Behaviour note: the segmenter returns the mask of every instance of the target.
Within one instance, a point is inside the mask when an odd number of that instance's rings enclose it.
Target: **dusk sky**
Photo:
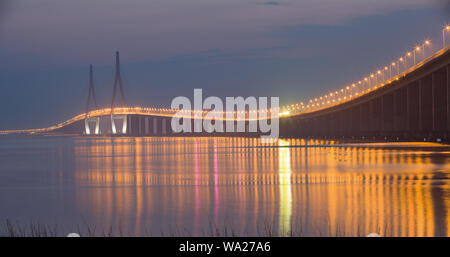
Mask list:
[[[386,64],[425,39],[431,39],[436,46],[442,46],[442,35],[440,30],[450,19],[449,0],[283,0],[279,1],[249,0],[41,0],[0,0],[0,115],[2,119],[0,129],[32,128],[49,126],[68,119],[84,111],[88,92],[88,65],[94,64],[95,88],[100,107],[109,107],[112,95],[115,51],[120,51],[126,103],[131,106],[168,107],[174,97],[182,95],[192,98],[193,88],[204,88],[204,96],[279,96],[282,104],[288,104],[304,100],[344,86],[358,80],[374,70]]]

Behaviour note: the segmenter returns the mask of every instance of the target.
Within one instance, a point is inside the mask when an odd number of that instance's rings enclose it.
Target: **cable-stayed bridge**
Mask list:
[[[427,40],[398,59],[358,81],[338,90],[334,90],[313,99],[282,107],[276,110],[280,123],[280,137],[324,138],[333,139],[345,138],[358,139],[400,141],[450,141],[450,47],[445,44],[446,33],[450,32],[450,26],[443,28],[443,47],[435,51],[431,51],[431,42]],[[271,110],[251,110],[243,111],[245,126],[245,132],[234,132],[208,133],[204,132],[176,133],[171,129],[171,119],[180,110],[159,108],[127,107],[125,103],[124,91],[120,71],[119,53],[116,53],[116,69],[111,108],[98,108],[95,95],[92,66],[90,68],[89,92],[86,107],[86,112],[61,123],[45,128],[17,130],[2,130],[0,134],[52,134],[144,136],[255,136],[260,134],[247,131],[252,117],[270,117]],[[209,111],[190,111],[185,114],[194,122],[195,117],[203,119]],[[224,112],[216,114],[216,120],[227,120],[226,116]],[[120,106],[115,106],[117,89],[120,96]],[[238,120],[239,112],[234,112],[232,116],[234,121]],[[88,110],[92,99],[94,110]]]

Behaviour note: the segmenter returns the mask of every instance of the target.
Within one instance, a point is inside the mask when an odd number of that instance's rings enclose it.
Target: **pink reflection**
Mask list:
[[[218,166],[217,147],[217,142],[218,141],[214,140],[214,178],[215,184],[214,182],[215,196],[215,206],[214,221],[216,225],[217,225],[219,209],[219,200],[218,181]]]
[[[195,216],[194,231],[194,235],[198,235],[199,219],[200,203],[199,184],[199,171],[198,152],[198,142],[199,141],[195,140],[194,150],[195,154]]]

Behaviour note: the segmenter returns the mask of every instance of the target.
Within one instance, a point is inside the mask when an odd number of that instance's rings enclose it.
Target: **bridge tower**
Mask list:
[[[89,109],[89,105],[91,97],[92,96],[94,107],[96,110],[98,107],[95,94],[93,78],[93,69],[92,64],[90,64],[89,69],[89,91],[87,99],[85,116],[85,134],[90,136],[91,132],[90,127],[90,123],[94,122],[95,123],[95,127],[94,134],[97,135],[99,134],[100,121],[100,117],[90,117]]]
[[[114,123],[118,120],[122,120],[122,128],[120,132],[122,134],[126,134],[127,132],[127,115],[123,114],[124,115],[118,115],[114,114],[114,106],[116,95],[117,86],[119,86],[120,93],[121,99],[121,107],[125,107],[125,103],[124,94],[121,76],[120,71],[120,64],[119,53],[117,50],[116,55],[115,77],[112,100],[111,109],[111,117],[112,133],[114,134],[118,134],[119,132],[116,128],[116,124]]]

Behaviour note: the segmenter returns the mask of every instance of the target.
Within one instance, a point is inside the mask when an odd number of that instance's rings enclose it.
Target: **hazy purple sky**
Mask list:
[[[227,53],[255,48],[268,48],[289,44],[289,39],[269,35],[270,33],[284,27],[304,24],[339,25],[358,17],[388,14],[397,11],[422,7],[437,7],[441,1],[431,0],[294,0],[275,1],[241,0],[67,0],[13,0],[7,7],[2,23],[1,44],[3,49],[7,49],[12,60],[15,54],[25,53],[42,58],[48,57],[51,61],[67,63],[85,63],[88,59],[99,64],[109,64],[112,52],[121,48],[126,54],[128,62],[143,61],[150,59],[163,59],[168,57],[219,48]]]
[[[281,97],[282,103],[292,103],[351,82],[395,57],[425,37],[439,35],[440,26],[449,21],[449,1],[439,0],[291,0],[273,1],[241,0],[32,0],[0,0],[0,86],[3,93],[0,97],[0,115],[6,116],[0,128],[45,126],[83,111],[87,87],[87,65],[93,63],[96,70],[96,84],[101,104],[107,106],[111,98],[113,53],[118,49],[121,53],[125,82],[125,93],[129,105],[169,105],[172,97],[179,95],[191,96],[194,87],[204,88],[209,95],[229,96],[268,95]],[[10,107],[16,110],[16,116],[5,110]]]

